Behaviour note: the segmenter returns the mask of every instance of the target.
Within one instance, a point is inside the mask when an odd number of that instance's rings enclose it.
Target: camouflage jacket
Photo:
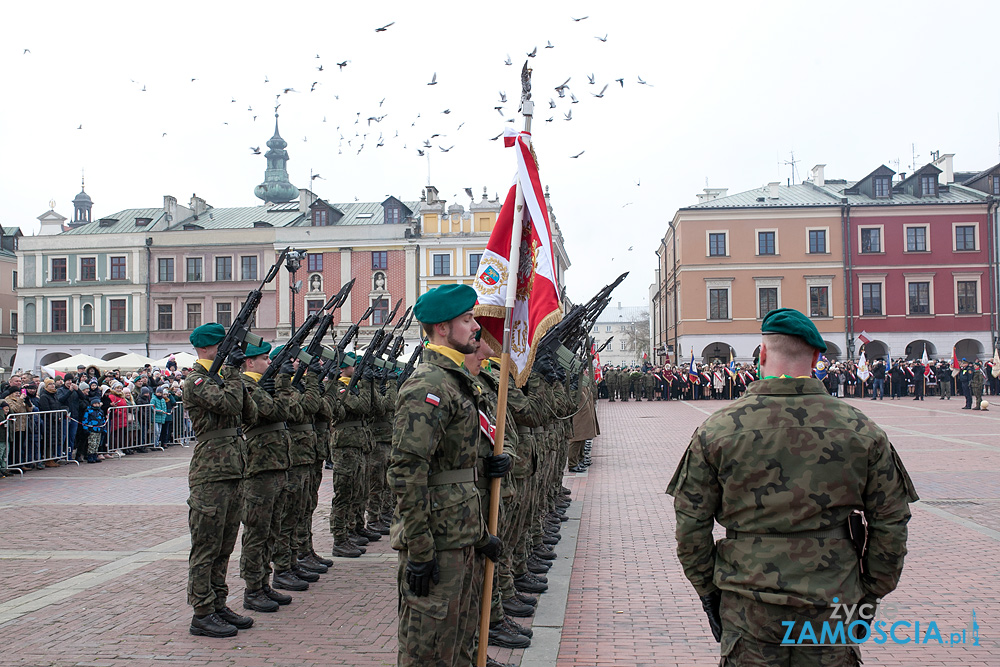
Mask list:
[[[321,388],[320,407],[314,415],[314,427],[316,439],[316,462],[322,462],[329,458],[332,422],[343,417],[344,411],[339,399],[338,392],[339,383],[335,380],[327,380]]]
[[[224,366],[220,372],[224,382],[222,386],[217,385],[202,365],[197,362],[184,381],[183,390],[183,402],[191,421],[196,441],[189,468],[189,486],[216,481],[239,479],[244,476],[245,452],[245,441],[237,434],[208,438],[203,437],[219,430],[240,428],[242,422],[253,422],[257,417],[255,404],[246,392],[238,370],[230,366]]]
[[[361,380],[355,385],[359,393],[355,394],[348,390],[349,378],[344,377],[340,379],[339,391],[338,395],[344,410],[343,420],[334,426],[331,439],[331,449],[342,448],[359,448],[364,452],[371,451],[370,438],[364,422],[367,416],[375,414],[373,404],[375,393],[370,380]]]
[[[498,404],[498,381],[483,368],[478,375],[474,377],[474,381],[481,389],[486,408],[484,412],[491,425],[495,428],[498,422],[497,412]],[[494,455],[494,446],[490,439],[481,433],[479,440],[479,458],[477,462],[478,476],[477,486],[482,496],[488,495],[491,480],[485,476],[485,462],[483,458]],[[516,426],[513,421],[511,407],[508,399],[506,412],[504,437],[502,451],[511,456],[513,461],[517,458],[518,438]],[[510,475],[505,475],[501,480],[501,497],[508,497],[514,492],[510,483]],[[516,391],[516,387],[511,383],[508,393],[508,397]],[[488,508],[484,505],[483,511],[485,517]]]
[[[481,392],[466,369],[430,347],[426,347],[421,364],[399,390],[387,479],[398,500],[391,527],[391,545],[396,550],[409,550],[408,559],[418,562],[430,561],[437,551],[484,545],[490,540],[482,517],[479,494],[473,481],[430,485],[427,479],[434,474],[475,467],[478,457],[480,434],[479,410],[486,407]]]
[[[259,387],[255,378],[246,374],[241,375],[243,382],[256,408],[256,418],[251,421],[244,421],[243,428],[246,439],[247,458],[246,473],[247,477],[266,471],[288,469],[290,460],[289,454],[291,442],[287,428],[253,435],[254,429],[294,419],[298,408],[296,399],[298,394],[292,389],[290,375],[281,373],[276,376],[274,396]]]
[[[303,375],[304,391],[296,391],[295,399],[299,409],[289,421],[289,431],[292,441],[290,453],[290,466],[295,466],[313,464],[317,459],[317,438],[314,425],[315,416],[321,409],[322,401],[319,383],[316,375],[308,373]],[[304,426],[306,430],[299,428]]]
[[[741,398],[709,417],[695,432],[666,491],[675,498],[677,554],[688,578],[700,596],[722,588],[765,603],[795,607],[826,607],[834,596],[845,602],[860,601],[865,595],[883,597],[896,587],[903,565],[910,514],[908,503],[918,500],[907,472],[884,432],[852,405],[827,395],[821,381],[810,378],[780,378],[755,381]],[[853,510],[863,510],[869,526],[865,574],[859,576],[858,560],[851,541],[843,538],[742,536],[712,542],[714,521],[728,529],[750,533],[790,533],[842,528]]]
[[[512,378],[508,393],[508,420],[505,428],[518,432],[518,427],[534,428],[544,425],[546,416],[542,395],[545,385],[539,373],[531,373],[524,387],[520,389],[514,386]],[[518,436],[515,447],[512,474],[515,478],[526,478],[533,474],[535,459],[535,438]],[[491,371],[491,375],[499,386],[499,365]]]
[[[973,375],[969,382],[969,386],[973,392],[980,392],[985,385],[986,379],[984,372],[977,368],[973,368]]]
[[[386,385],[384,394],[377,387],[372,400],[377,402],[381,415],[371,420],[369,430],[374,443],[387,445],[391,444],[393,426],[392,423],[396,401],[398,394],[398,384],[395,379],[390,378]]]

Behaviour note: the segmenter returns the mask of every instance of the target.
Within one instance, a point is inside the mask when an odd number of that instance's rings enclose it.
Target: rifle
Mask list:
[[[375,333],[372,340],[367,347],[362,359],[356,366],[349,384],[347,388],[353,391],[368,365],[373,365],[373,361],[379,351],[382,347],[385,336],[385,328],[394,318],[402,302],[402,298],[400,298],[393,309],[380,328]]]
[[[276,261],[271,267],[258,288],[250,291],[247,298],[225,336],[218,346],[215,358],[209,370],[209,375],[220,387],[224,384],[219,372],[220,368],[234,349],[238,346],[244,349],[246,344],[259,345],[263,341],[260,337],[250,333],[250,322],[256,311],[262,298],[262,289],[276,277],[290,248],[288,245],[279,255]]]
[[[325,304],[321,312],[326,312],[317,324],[315,332],[307,347],[299,355],[300,363],[291,384],[296,385],[300,382],[308,364],[321,358],[327,358],[336,354],[324,346],[322,342],[329,328],[332,324],[336,310],[342,306],[346,301],[354,284],[356,279],[352,279],[341,287],[340,291]]]
[[[352,323],[335,348],[328,354],[323,355],[327,360],[320,374],[320,380],[324,379],[332,372],[339,367],[345,357],[347,348],[358,334],[360,323],[369,318],[374,311],[374,305],[370,305],[361,317],[356,323]]]
[[[319,322],[324,311],[321,309],[308,317],[293,334],[274,358],[259,380],[259,385],[264,385],[280,372],[280,367],[287,360],[297,358],[304,342],[312,329],[316,327]]]
[[[408,329],[412,319],[412,307],[408,307],[390,334],[384,338],[382,344],[376,354],[376,357],[374,362],[377,367],[391,370],[395,370],[395,362],[404,346],[403,334]],[[383,356],[387,357],[383,360]]]
[[[596,352],[596,354],[600,354],[610,343],[613,340],[614,336],[610,336],[607,340]]]
[[[398,379],[399,384],[402,385],[410,376],[414,370],[417,362],[422,356],[424,348],[422,340],[416,347],[411,355],[410,359],[404,367]]]
[[[611,293],[624,279],[629,273],[622,274],[612,283],[603,288],[585,304],[574,306],[568,314],[545,334],[539,344],[541,355],[553,355],[559,359],[563,366],[568,367],[572,364],[572,360],[580,349],[601,313],[611,301]]]

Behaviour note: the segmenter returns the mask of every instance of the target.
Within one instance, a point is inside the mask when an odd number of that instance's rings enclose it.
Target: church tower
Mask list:
[[[265,155],[267,162],[264,182],[257,186],[254,191],[255,196],[268,203],[282,203],[290,201],[298,197],[298,189],[290,183],[286,165],[289,158],[286,148],[288,143],[280,136],[278,128],[278,114],[275,112],[275,127],[274,134],[267,144],[269,149]]]
[[[92,221],[91,213],[93,204],[91,197],[85,191],[85,183],[83,178],[81,178],[81,192],[73,199],[74,211],[73,220],[68,224],[75,226],[86,224]]]

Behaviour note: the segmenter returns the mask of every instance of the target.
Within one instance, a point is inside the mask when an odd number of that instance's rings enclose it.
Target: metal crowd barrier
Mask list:
[[[195,438],[191,422],[182,402],[178,402],[173,408],[171,421],[172,427],[171,444],[178,444],[184,447],[188,447],[194,443]]]
[[[49,461],[79,462],[68,458],[72,443],[68,443],[68,434],[69,416],[66,410],[10,414],[5,423],[8,452],[8,472],[14,471],[23,475],[22,467],[43,465]]]
[[[143,448],[163,449],[162,445],[155,441],[155,434],[153,414],[153,406],[148,404],[111,407],[108,409],[107,422],[107,449],[109,453],[118,457],[123,456],[125,451]]]

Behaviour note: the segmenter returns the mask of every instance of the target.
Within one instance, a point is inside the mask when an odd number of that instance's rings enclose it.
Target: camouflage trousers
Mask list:
[[[514,579],[515,551],[518,544],[522,541],[524,525],[522,514],[524,509],[523,494],[524,484],[522,479],[511,478],[510,483],[513,489],[513,493],[510,497],[504,498],[501,507],[501,519],[498,525],[498,534],[503,544],[503,548],[500,560],[497,564],[498,580],[498,586],[502,599],[509,599],[515,596]]]
[[[301,512],[293,537],[292,547],[293,553],[300,555],[308,555],[314,551],[312,526],[314,513],[318,505],[319,491],[322,479],[323,461],[318,461],[309,466],[308,474],[304,481],[305,487],[302,499]]]
[[[312,464],[295,465],[288,469],[285,488],[283,492],[281,517],[279,523],[278,539],[273,548],[272,558],[275,571],[282,572],[289,570],[295,565],[295,532],[302,514],[306,488],[310,473]]]
[[[241,506],[241,480],[226,480],[199,484],[191,488],[188,500],[191,543],[187,592],[187,602],[193,607],[196,615],[205,615],[225,607],[229,591],[226,580],[229,559],[234,549],[240,524]]]
[[[475,641],[479,618],[478,612],[481,595],[481,576],[476,578],[477,564],[483,558],[476,556],[473,546],[460,549],[438,551],[436,556],[440,570],[440,583],[431,584],[430,595],[422,597],[414,596],[405,582],[407,551],[399,551],[397,575],[398,595],[398,667],[470,667],[475,664]]]
[[[504,619],[504,611],[502,605],[502,599],[499,562],[493,569],[493,583],[491,589],[491,601],[490,624],[498,623]],[[507,502],[506,498],[501,497],[498,509],[498,517],[496,535],[503,541],[503,534],[508,518],[506,506]],[[480,490],[480,503],[484,524],[488,526],[490,495],[488,491]],[[480,582],[484,581],[485,573],[485,558],[477,558],[477,570],[474,576]]]
[[[819,635],[821,622],[830,615],[830,609],[797,609],[764,603],[724,590],[721,607],[722,633],[720,667],[854,667],[861,664],[860,651],[855,645],[781,645],[786,630],[783,621],[810,621]]]
[[[272,552],[278,540],[283,509],[279,504],[283,499],[283,492],[286,484],[287,470],[274,470],[263,472],[243,480],[243,530],[240,563],[240,576],[245,581],[247,590],[252,591],[258,590],[268,583],[271,571]]]
[[[361,448],[351,447],[338,447],[331,450],[331,459],[333,466],[333,495],[330,518],[330,529],[336,543],[347,543],[350,530],[354,527],[356,510],[359,503],[363,507],[364,494],[361,489],[367,489],[361,482],[364,470],[364,460]]]
[[[386,478],[389,452],[391,448],[391,439],[387,441],[380,441],[376,440],[374,448],[367,458],[368,493],[367,498],[367,512],[369,521],[376,521],[381,516],[387,513],[391,514],[393,507],[391,503],[392,497]]]

